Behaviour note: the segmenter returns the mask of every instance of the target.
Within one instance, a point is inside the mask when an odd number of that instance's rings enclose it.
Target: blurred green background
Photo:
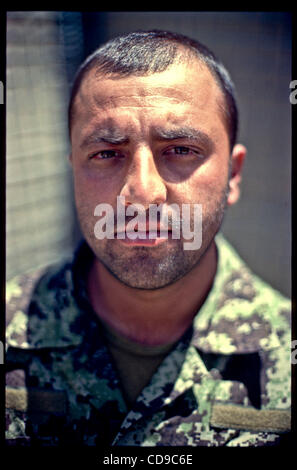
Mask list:
[[[67,108],[70,86],[75,72],[81,61],[101,43],[121,33],[139,29],[166,29],[188,35],[206,44],[226,65],[236,85],[240,115],[240,128],[239,141],[248,147],[248,155],[243,175],[241,201],[227,212],[223,226],[223,232],[254,271],[286,295],[291,294],[291,105],[289,100],[291,75],[291,18],[289,13],[280,12],[64,12],[13,11],[7,13],[7,155],[6,178],[6,277],[10,278],[15,275],[53,262],[70,254],[81,237],[75,214],[72,191],[72,179],[67,157],[69,150],[67,126]]]

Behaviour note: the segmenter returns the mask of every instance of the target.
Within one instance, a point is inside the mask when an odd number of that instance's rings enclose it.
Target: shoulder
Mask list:
[[[205,302],[196,316],[194,322],[194,330],[195,344],[203,351],[208,353],[229,354],[245,354],[277,350],[281,355],[284,350],[286,354],[290,354],[291,324],[291,301],[252,272],[235,250],[222,236],[216,238],[216,243],[218,250],[218,259],[217,270],[213,285]]]
[[[261,361],[261,368],[262,398],[264,406],[275,408],[285,408],[289,406],[290,402],[291,372],[291,301],[253,272],[240,257],[231,245],[225,240],[219,240],[219,255],[221,259],[222,280],[218,294],[218,298],[215,331],[224,332],[225,343],[229,345],[231,353],[258,353]]]
[[[42,268],[37,270],[19,275],[9,280],[6,284],[6,341],[8,345],[24,347],[26,342],[27,322],[27,311],[36,285],[45,273],[47,268]]]
[[[232,246],[223,237],[219,237],[217,243],[220,260],[219,262],[221,281],[218,296],[218,301],[219,307],[223,312],[226,307],[230,313],[240,310],[242,317],[253,319],[255,328],[257,328],[256,318],[267,320],[273,329],[280,332],[287,329],[290,324],[291,316],[291,301],[280,292],[267,283],[251,270]]]
[[[70,301],[72,293],[71,263],[63,261],[57,264],[20,275],[7,282],[6,291],[6,341],[7,349],[5,361],[6,365],[6,441],[8,445],[30,445],[31,438],[27,435],[27,426],[29,405],[32,406],[32,389],[28,389],[28,372],[32,366],[39,366],[39,352],[45,348],[50,352],[52,347],[63,346],[73,339],[69,326],[69,322],[63,320],[63,315],[70,321],[74,315],[68,314],[70,308],[75,314],[76,310],[71,308]],[[41,402],[43,407],[49,400],[48,391],[34,390],[34,398],[38,392],[39,410]],[[50,364],[42,369],[46,377],[50,374]],[[55,403],[60,404],[61,397],[54,397]]]
[[[63,291],[69,291],[71,282],[70,266],[68,261],[63,262],[19,275],[13,278],[6,283],[6,342],[7,346],[26,348],[30,347],[28,339],[29,319],[30,321],[30,327],[34,329],[34,323],[50,321],[50,317],[54,312],[54,307],[61,301],[60,297],[63,296]]]

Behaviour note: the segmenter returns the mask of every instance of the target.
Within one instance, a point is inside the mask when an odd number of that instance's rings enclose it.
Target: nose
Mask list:
[[[136,149],[133,154],[130,165],[128,169],[124,185],[123,186],[120,195],[125,197],[125,205],[136,204],[142,204],[145,208],[147,210],[150,204],[160,204],[166,201],[167,194],[166,187],[163,180],[160,175],[156,166],[154,156],[150,148],[146,146],[141,146]]]

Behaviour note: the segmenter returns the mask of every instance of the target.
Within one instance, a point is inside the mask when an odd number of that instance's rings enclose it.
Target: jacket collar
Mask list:
[[[193,345],[205,352],[224,354],[250,353],[268,350],[278,347],[280,343],[273,323],[273,312],[277,307],[277,302],[281,302],[280,295],[251,272],[240,257],[222,235],[217,235],[216,239],[217,253],[217,270],[213,285],[208,296],[194,320],[194,333],[192,341]]]
[[[217,235],[216,240],[218,259],[217,271],[212,288],[206,300],[194,319],[193,328],[193,334],[191,344],[202,351],[224,354],[245,353],[271,349],[279,346],[279,341],[263,299],[269,295],[271,288],[253,275],[231,246],[221,235]],[[59,270],[56,266],[48,270],[38,283],[33,293],[29,308],[29,315],[18,312],[15,324],[22,324],[19,339],[16,334],[10,338],[9,331],[14,329],[14,324],[8,327],[8,345],[31,349],[74,346],[80,344],[97,322],[87,297],[85,285],[85,280],[93,255],[87,244],[83,242],[77,249],[72,262],[61,265]]]

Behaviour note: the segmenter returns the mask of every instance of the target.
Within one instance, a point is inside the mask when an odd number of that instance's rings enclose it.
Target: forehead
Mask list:
[[[196,61],[190,65],[181,64],[173,65],[163,72],[144,76],[137,76],[133,75],[120,78],[101,76],[96,73],[96,68],[89,71],[83,80],[74,102],[74,126],[81,131],[102,119],[113,115],[128,114],[133,111],[159,116],[167,114],[169,119],[182,119],[194,112],[200,113],[202,119],[206,116],[217,119],[218,115],[220,120],[224,121],[222,111],[224,98],[213,76],[209,70],[203,63]]]

